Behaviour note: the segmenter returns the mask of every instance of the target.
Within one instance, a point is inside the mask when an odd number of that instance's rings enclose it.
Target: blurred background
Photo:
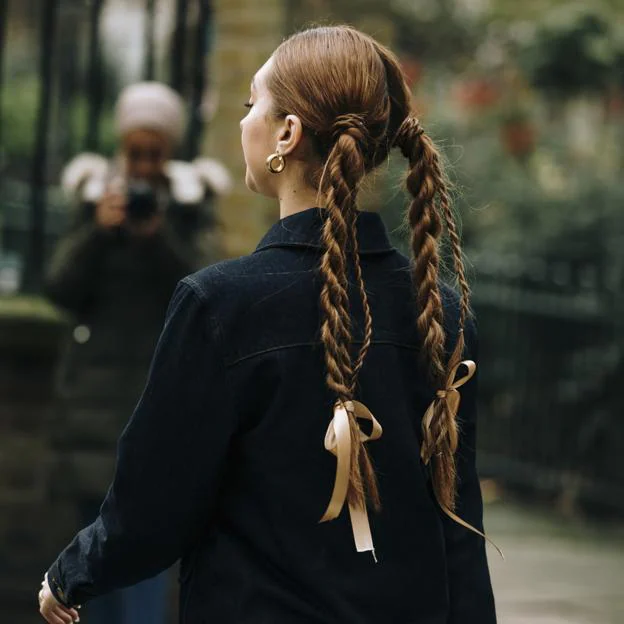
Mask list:
[[[80,503],[69,487],[59,495],[59,466],[70,451],[88,457],[91,446],[78,438],[70,450],[55,442],[66,426],[59,404],[59,378],[72,343],[89,341],[89,329],[47,297],[46,275],[55,250],[71,227],[75,209],[60,184],[64,168],[76,155],[87,152],[112,160],[119,149],[113,107],[122,88],[145,79],[164,82],[183,95],[188,122],[174,156],[185,163],[207,155],[230,174],[229,192],[207,182],[211,227],[203,242],[212,260],[248,253],[278,215],[276,205],[246,191],[238,128],[251,77],[286,34],[308,24],[349,22],[391,46],[401,58],[423,125],[444,149],[461,218],[480,332],[481,395],[479,456],[489,533],[506,552],[507,562],[489,552],[501,623],[615,624],[624,622],[624,409],[624,190],[624,0],[577,2],[561,0],[263,0],[2,0],[0,7],[0,620],[20,624],[36,622],[36,591],[43,572],[80,523]],[[393,157],[366,190],[362,207],[381,212],[398,246],[404,246],[402,215],[407,200],[399,187],[406,163]]]

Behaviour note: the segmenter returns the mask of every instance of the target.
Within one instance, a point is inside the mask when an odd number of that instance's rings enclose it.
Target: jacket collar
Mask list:
[[[322,249],[321,236],[326,210],[319,208],[311,208],[282,219],[273,225],[262,239],[256,248],[255,252],[274,247],[304,247]],[[376,254],[394,251],[381,217],[377,213],[360,211],[357,220],[357,230],[359,249],[360,254]]]

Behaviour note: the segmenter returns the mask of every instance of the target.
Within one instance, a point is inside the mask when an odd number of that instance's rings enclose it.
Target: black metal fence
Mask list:
[[[481,401],[479,446],[482,472],[498,478],[514,487],[537,491],[571,502],[596,508],[624,511],[624,401],[620,388],[624,379],[624,251],[604,254],[597,260],[539,257],[528,249],[521,255],[479,254],[474,257],[477,273],[474,301],[480,327]],[[624,250],[624,237],[614,237],[620,242],[611,248]]]
[[[98,151],[102,146],[102,117],[106,107],[111,107],[119,88],[103,61],[100,23],[108,0],[47,0],[33,4],[28,26],[37,25],[38,35],[32,39],[39,51],[37,72],[38,102],[32,147],[27,168],[13,166],[12,154],[6,150],[3,139],[5,121],[0,113],[0,214],[3,223],[0,249],[19,256],[25,264],[23,285],[26,290],[37,291],[40,285],[47,248],[64,225],[64,211],[60,202],[49,196],[50,184],[56,181],[59,166],[78,151]],[[212,0],[136,0],[143,3],[142,9],[145,15],[143,79],[166,81],[182,94],[188,103],[189,123],[187,137],[181,149],[181,157],[193,158],[199,150],[203,123],[202,102],[207,84],[207,56],[210,48],[212,21]],[[6,71],[6,48],[12,22],[16,14],[24,15],[28,0],[3,0],[0,4],[0,102],[13,96],[12,87]],[[170,62],[159,72],[155,61],[155,14],[166,3],[174,5],[174,19],[167,57]],[[72,119],[80,106],[86,107],[84,127],[78,137]],[[86,45],[80,46],[82,32],[86,35]]]

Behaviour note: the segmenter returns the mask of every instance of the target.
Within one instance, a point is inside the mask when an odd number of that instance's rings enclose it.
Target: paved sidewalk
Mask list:
[[[497,605],[499,624],[624,624],[624,523],[607,525],[577,520],[566,520],[556,513],[505,502],[496,502],[486,506],[485,521],[489,535],[504,551],[506,560],[502,561],[494,549],[488,545],[488,552]]]

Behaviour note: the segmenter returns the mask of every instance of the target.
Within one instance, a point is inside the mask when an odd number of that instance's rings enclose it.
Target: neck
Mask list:
[[[319,202],[323,201],[316,190],[310,187],[305,188],[297,188],[284,189],[280,194],[278,198],[280,209],[280,219],[287,217],[313,207],[319,206]]]

